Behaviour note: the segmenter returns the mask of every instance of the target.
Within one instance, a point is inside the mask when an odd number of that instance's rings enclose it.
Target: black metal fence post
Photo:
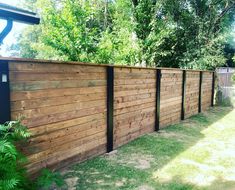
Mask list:
[[[9,66],[7,61],[0,61],[0,123],[3,124],[6,122],[11,120],[10,105],[10,96],[9,79]]]
[[[213,108],[214,104],[214,99],[215,85],[215,72],[213,72],[212,75],[212,90],[211,101],[211,105]]]
[[[111,66],[107,66],[107,152],[109,152],[113,151],[113,114],[114,92],[114,68]]]
[[[182,97],[181,112],[181,120],[184,120],[185,118],[185,102],[186,88],[186,70],[183,70],[182,81]]]
[[[198,112],[201,113],[202,103],[202,87],[203,73],[204,72],[200,71],[200,75],[199,86],[199,97],[198,108]]]
[[[157,71],[156,74],[156,108],[155,115],[156,113],[155,119],[156,117],[155,126],[155,131],[159,131],[160,127],[160,99],[161,83],[161,70],[159,69],[155,70]]]

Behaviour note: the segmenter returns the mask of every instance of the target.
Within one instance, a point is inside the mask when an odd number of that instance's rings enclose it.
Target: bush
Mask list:
[[[66,189],[66,185],[59,173],[53,172],[46,169],[42,170],[41,174],[35,182],[33,182],[27,178],[26,170],[23,166],[27,163],[27,158],[16,149],[15,143],[28,139],[30,135],[27,128],[20,123],[20,121],[12,121],[4,124],[0,124],[0,190],[30,190],[41,189],[46,190],[53,189],[57,189],[57,187],[61,189]]]
[[[235,72],[232,76],[232,81],[235,82]]]
[[[13,121],[5,124],[1,124],[0,127],[0,190],[23,189],[27,189],[28,179],[27,181],[25,169],[23,168],[23,164],[27,161],[26,157],[19,152],[16,148],[14,144],[19,141],[27,139],[30,135],[26,127],[21,124],[20,121]]]

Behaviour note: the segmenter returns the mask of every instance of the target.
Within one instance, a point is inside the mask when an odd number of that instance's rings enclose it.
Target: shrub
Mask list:
[[[235,72],[232,76],[232,81],[235,82]]]
[[[30,135],[26,127],[21,124],[20,121],[13,121],[3,124],[0,125],[0,190],[23,189],[27,189],[26,187],[28,183],[28,181],[26,177],[26,173],[23,167],[23,165],[27,160],[25,156],[23,155],[16,149],[15,144],[16,142],[27,139]]]
[[[42,190],[57,189],[58,186],[61,189],[66,189],[66,185],[63,179],[59,173],[53,172],[49,170],[45,169],[41,171],[41,174],[35,182],[33,182],[27,178],[26,171],[23,166],[27,161],[26,157],[17,150],[15,143],[25,140],[30,137],[30,133],[29,133],[27,128],[20,123],[20,121],[12,121],[4,124],[0,124],[0,190],[27,190],[44,189]]]

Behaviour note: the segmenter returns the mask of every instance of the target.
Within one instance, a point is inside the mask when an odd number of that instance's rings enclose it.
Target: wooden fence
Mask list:
[[[226,99],[227,101],[230,100],[232,104],[233,100],[234,96],[235,98],[235,84],[233,80],[232,81],[232,77],[235,73],[235,69],[233,68],[228,68],[230,67],[225,68],[221,67],[223,68],[217,68],[216,70],[218,86],[218,90],[222,93],[218,98],[219,98],[219,103],[222,103],[224,100],[226,103]]]
[[[208,71],[200,71],[160,68],[142,68],[121,66],[97,65],[69,62],[58,62],[35,60],[13,59],[2,59],[0,63],[1,76],[0,90],[1,94],[0,101],[1,106],[0,115],[0,121],[15,120],[24,116],[23,123],[31,130],[32,136],[28,142],[18,146],[29,159],[27,166],[29,172],[33,174],[45,167],[54,168],[60,168],[72,163],[84,160],[93,156],[108,152],[144,134],[155,131],[205,110],[213,105],[214,87],[214,72]],[[9,74],[9,80],[5,79]]]

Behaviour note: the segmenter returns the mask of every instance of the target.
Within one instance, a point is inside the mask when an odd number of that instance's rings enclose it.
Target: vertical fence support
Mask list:
[[[114,92],[114,68],[111,66],[107,66],[107,152],[109,152],[113,151],[113,114]]]
[[[185,118],[185,102],[186,88],[186,70],[183,70],[182,81],[182,97],[181,112],[181,120],[184,120]]]
[[[200,75],[199,86],[199,96],[198,109],[198,113],[201,113],[202,101],[201,102],[202,98],[202,87],[203,73],[204,72],[200,71]]]
[[[160,99],[161,83],[161,71],[162,70],[158,69],[156,71],[156,108],[155,115],[156,113],[155,119],[156,117],[155,124],[155,131],[159,131],[160,127]]]
[[[215,85],[215,72],[213,72],[212,75],[212,90],[211,101],[211,105],[213,108],[214,104],[214,99]]]
[[[7,61],[0,61],[0,124],[4,124],[6,122],[11,120],[10,107],[10,96],[9,79],[9,66]]]

